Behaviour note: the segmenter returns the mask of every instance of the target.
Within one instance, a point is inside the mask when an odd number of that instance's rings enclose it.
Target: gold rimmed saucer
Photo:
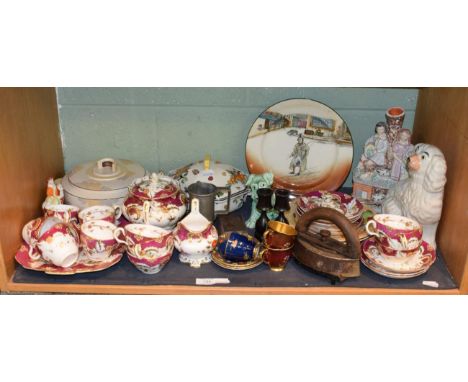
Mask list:
[[[237,271],[246,270],[252,269],[262,264],[263,260],[259,253],[254,252],[258,254],[251,260],[246,261],[242,262],[234,262],[226,259],[222,257],[220,253],[215,249],[212,252],[212,261],[217,265],[225,269],[233,270]],[[218,243],[228,238],[231,232],[230,231],[224,233],[220,235],[218,239]],[[258,240],[250,235],[246,232],[242,231],[238,233],[248,236],[247,237],[251,240],[258,244]]]
[[[225,259],[216,251],[212,251],[212,261],[217,265],[221,267],[226,269],[239,271],[240,270],[247,270],[252,269],[262,264],[263,260],[261,257],[258,257],[248,261],[242,262],[233,262]]]

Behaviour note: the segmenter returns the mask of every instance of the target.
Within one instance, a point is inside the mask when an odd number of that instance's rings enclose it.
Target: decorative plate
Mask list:
[[[311,209],[319,207],[326,207],[335,209],[345,215],[350,221],[355,222],[361,217],[364,207],[359,201],[350,195],[341,192],[319,191],[312,191],[298,198],[297,204],[298,206],[298,213],[305,212]]]
[[[266,172],[274,173],[274,188],[287,188],[298,195],[315,190],[337,190],[347,177],[351,168],[353,156],[353,147],[351,135],[345,121],[331,108],[319,102],[307,99],[290,99],[273,105],[261,113],[250,129],[246,144],[246,162],[250,173],[259,174]]]
[[[428,269],[434,262],[436,258],[436,254],[435,249],[426,242],[423,242],[420,248],[420,251],[414,255],[409,257],[388,256],[381,254],[376,244],[376,239],[372,237],[362,243],[362,252],[370,262],[379,268],[391,273],[400,274],[410,274],[419,272],[424,269]]]
[[[80,273],[84,273],[100,271],[108,268],[114,265],[120,261],[123,255],[124,247],[120,246],[114,250],[109,258],[104,261],[97,262],[91,260],[81,251],[78,261],[72,267],[66,268],[59,267],[42,259],[36,260],[31,259],[28,253],[29,251],[29,244],[23,244],[16,253],[15,258],[18,263],[23,267],[31,270],[38,271],[53,275],[70,275]]]

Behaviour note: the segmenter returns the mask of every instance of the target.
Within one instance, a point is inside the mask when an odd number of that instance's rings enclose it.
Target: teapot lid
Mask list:
[[[171,178],[162,174],[153,173],[149,176],[146,176],[142,178],[136,179],[130,187],[130,191],[133,196],[143,200],[159,200],[175,196],[179,192],[179,188],[176,182]]]
[[[128,191],[128,187],[134,179],[145,175],[145,169],[138,163],[129,160],[109,158],[102,158],[102,159],[81,164],[74,167],[66,176],[63,183],[65,189],[75,195],[80,196],[85,192],[88,197],[90,191],[94,196],[99,198],[100,194],[106,193],[109,198],[116,193],[120,196],[125,196]]]

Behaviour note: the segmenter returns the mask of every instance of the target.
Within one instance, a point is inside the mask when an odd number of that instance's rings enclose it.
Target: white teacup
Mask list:
[[[118,243],[114,237],[114,233],[117,229],[117,226],[110,222],[103,220],[92,220],[82,224],[81,227],[80,240],[83,250],[92,261],[103,261],[110,257],[113,250],[117,247]]]
[[[79,212],[79,219],[81,224],[91,221],[96,220],[104,220],[112,223],[117,224],[118,219],[122,216],[122,210],[120,206],[116,205],[112,206],[101,205],[97,205],[86,208]]]
[[[31,248],[36,248],[39,250],[35,253],[30,251],[30,256],[33,260],[37,260],[42,257],[44,260],[52,262],[56,266],[67,268],[72,266],[78,259],[79,255],[78,234],[75,229],[71,224],[61,222],[51,226],[47,230],[43,231],[38,240],[31,239]]]

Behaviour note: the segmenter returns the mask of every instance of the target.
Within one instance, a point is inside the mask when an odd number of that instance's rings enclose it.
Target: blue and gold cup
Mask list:
[[[221,237],[218,241],[217,250],[220,255],[226,260],[234,262],[243,262],[251,260],[258,255],[260,248],[259,244],[254,238],[247,235],[236,232],[232,232],[227,234],[224,238]]]

